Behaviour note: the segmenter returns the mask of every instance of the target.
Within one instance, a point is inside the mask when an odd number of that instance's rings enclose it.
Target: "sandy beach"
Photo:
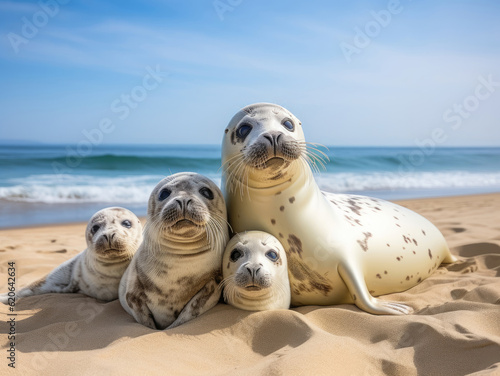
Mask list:
[[[463,375],[470,374],[491,375],[500,373],[500,194],[478,195],[402,201],[398,203],[420,213],[435,223],[445,236],[453,254],[460,258],[457,263],[440,267],[432,276],[407,292],[389,295],[387,299],[404,302],[415,309],[415,314],[407,316],[377,316],[366,313],[351,305],[301,307],[289,310],[258,312],[246,312],[221,303],[207,313],[173,330],[155,331],[138,324],[123,310],[118,301],[103,303],[80,294],[50,294],[26,298],[16,303],[15,316],[9,316],[8,306],[0,306],[0,326],[1,340],[0,375],[9,375],[223,375]],[[86,247],[84,236],[86,223],[0,230],[0,292],[7,291],[7,262],[15,261],[17,289],[31,283]],[[15,317],[15,370],[8,367],[9,346],[7,338],[11,317]]]

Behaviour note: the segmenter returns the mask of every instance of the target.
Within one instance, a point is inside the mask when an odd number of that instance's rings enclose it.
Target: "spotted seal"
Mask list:
[[[224,248],[229,238],[225,202],[221,191],[210,179],[195,173],[179,173],[167,177],[159,182],[150,195],[148,206],[148,213],[143,242],[123,276],[120,286],[119,294],[121,305],[138,322],[153,329],[173,328],[203,313],[211,308],[218,302],[220,295],[218,284],[220,280],[221,259]]]
[[[118,289],[120,280],[142,240],[142,224],[135,214],[125,208],[115,207],[110,207],[101,210],[94,214],[88,223],[86,229],[86,238],[87,248],[83,251],[59,266],[46,276],[22,289],[16,294],[16,298],[23,298],[29,296],[50,293],[81,293],[105,301],[110,301],[118,298]],[[7,304],[8,295],[4,294],[1,299]]]
[[[229,304],[240,309],[255,311],[277,309],[288,309],[290,305],[290,288],[288,276],[286,253],[278,239],[268,233],[257,231],[251,231],[237,234],[227,244],[222,261],[223,279],[222,283],[224,300]]]
[[[375,296],[407,290],[429,276],[442,262],[449,263],[457,260],[451,254],[443,236],[433,224],[418,214],[398,205],[378,199],[355,195],[333,194],[320,191],[312,174],[311,165],[321,161],[318,150],[306,142],[300,121],[286,109],[275,104],[261,103],[245,107],[232,118],[225,130],[222,147],[223,185],[230,224],[235,232],[255,230],[269,232],[279,239],[287,253],[292,298],[291,305],[328,305],[353,302],[361,309],[374,314],[409,314],[413,309],[406,305],[381,299]]]

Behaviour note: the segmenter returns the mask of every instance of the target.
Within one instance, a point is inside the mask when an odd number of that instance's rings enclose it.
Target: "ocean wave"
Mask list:
[[[421,172],[403,173],[381,172],[354,174],[356,173],[326,173],[317,175],[316,178],[318,184],[322,190],[333,192],[360,192],[364,191],[399,190],[409,190],[459,188],[491,188],[496,187],[500,188],[500,172],[482,172],[478,173],[463,171],[448,171],[444,172]]]
[[[220,158],[209,157],[177,156],[143,156],[125,155],[105,154],[85,157],[81,157],[76,154],[69,154],[66,156],[61,156],[50,158],[41,157],[39,158],[20,158],[16,160],[15,165],[17,168],[22,167],[42,168],[67,171],[73,169],[108,170],[132,171],[146,169],[166,169],[170,168],[179,169],[218,169],[220,166]],[[12,167],[13,163],[11,158],[0,158],[0,166],[5,167]]]
[[[146,204],[152,189],[165,176],[155,175],[125,176],[118,177],[68,176],[63,177],[47,174],[45,175],[36,175],[21,179],[11,179],[12,186],[0,187],[0,200],[16,202],[58,204],[71,203],[97,203]],[[316,175],[316,179],[321,189],[326,191],[335,192],[392,191],[435,189],[474,188],[496,188],[500,190],[500,172],[493,173],[457,171],[448,171],[444,172],[417,172],[405,174],[400,174],[387,172],[361,173],[324,173]],[[213,174],[209,176],[218,186],[221,182],[220,175]]]
[[[221,161],[220,156],[220,148],[180,147],[151,148],[123,147],[109,148],[105,150],[96,150],[89,156],[79,156],[76,152],[54,147],[43,152],[38,150],[0,152],[0,168],[52,173],[57,170],[70,174],[76,171],[121,171],[134,173],[138,171],[145,172],[197,170],[195,171],[219,171]],[[437,149],[432,152],[413,148],[319,148],[328,155],[330,161],[326,163],[326,170],[333,173],[342,172],[361,172],[388,171],[397,172],[411,167],[411,171],[430,171],[463,170],[474,171],[478,170],[493,172],[498,171],[498,163],[500,159],[500,148]]]
[[[66,175],[33,175],[26,178],[15,178],[10,180],[13,185],[5,187],[0,187],[0,200],[4,200],[16,202],[56,204],[73,203],[105,203],[140,204],[147,203],[150,193],[159,181],[165,177],[160,175],[150,175],[107,177],[82,175],[78,176]],[[220,178],[208,175],[216,184],[220,184]]]
[[[83,186],[58,186],[54,187],[37,185],[31,186],[22,186],[0,187],[0,198],[8,201],[34,203],[60,204],[65,203],[112,203],[117,202],[135,204],[147,202],[150,193],[153,187],[149,186],[93,186],[89,185]]]

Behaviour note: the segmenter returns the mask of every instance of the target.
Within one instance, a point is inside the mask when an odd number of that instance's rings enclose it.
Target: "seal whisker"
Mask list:
[[[321,159],[322,158],[320,158],[309,150],[303,145],[301,145],[301,157],[306,159],[311,166],[316,165],[316,162]]]
[[[311,150],[307,147],[303,149],[303,154],[308,156],[313,160],[316,162],[318,162],[325,170],[326,168],[326,166],[325,165],[328,160],[329,162],[329,159],[327,155],[326,158],[326,162],[325,160],[322,156],[317,154],[312,150]]]
[[[328,155],[325,152],[318,148],[318,147],[322,147],[326,149],[327,150],[329,150],[329,148],[323,145],[315,143],[304,142],[304,144],[308,150],[312,150],[318,153],[328,161],[330,161],[330,159]]]
[[[319,173],[319,169],[317,165],[315,160],[312,159],[309,155],[305,154],[301,156],[301,161],[303,162],[310,167],[313,171]]]
[[[244,158],[239,154],[232,157],[227,160],[219,167],[218,172],[222,169],[224,173],[229,167],[229,165],[231,162],[240,158]]]
[[[329,161],[330,160],[327,154],[318,147],[324,148],[327,150],[329,150],[329,148],[321,144],[316,143],[312,143],[303,141],[298,141],[298,143],[302,146],[303,146],[309,150],[312,150],[322,155],[322,157]]]
[[[240,159],[236,162],[235,166],[232,171],[228,174],[226,181],[226,190],[228,185],[229,185],[230,191],[232,191],[238,188],[237,186],[243,184],[241,177],[243,176],[243,172],[245,168],[245,161],[243,156],[240,156]],[[241,176],[239,176],[241,171]]]
[[[231,165],[232,170],[227,176],[227,180],[232,180],[237,174],[238,169],[240,165],[244,162],[244,158],[245,159],[243,155],[238,155],[234,157],[235,161],[232,167]],[[224,172],[228,172],[226,171],[230,168],[228,164],[227,168],[225,168]]]
[[[220,220],[221,222],[229,227],[231,231],[233,231],[232,227],[226,219],[220,215],[216,213],[213,213],[212,216],[216,219]]]
[[[314,161],[314,164],[319,163],[322,167],[323,169],[327,169],[326,168],[325,164],[330,160],[328,156],[322,151],[316,148],[312,147],[303,141],[300,145],[302,151],[302,155],[306,155],[311,159],[309,160]]]
[[[235,281],[234,276],[228,276],[230,277],[224,279],[221,283],[223,287],[223,297],[225,302],[230,302],[235,300],[240,295],[235,285]]]

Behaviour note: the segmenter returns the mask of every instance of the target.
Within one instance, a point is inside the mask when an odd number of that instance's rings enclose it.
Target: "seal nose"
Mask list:
[[[179,208],[183,213],[185,216],[185,212],[187,208],[192,201],[192,199],[188,197],[184,198],[182,198],[174,200],[178,203]]]
[[[115,233],[113,232],[114,233],[103,234],[103,236],[107,242],[109,246],[111,246],[111,242],[114,238],[115,237]]]
[[[261,269],[261,265],[255,264],[250,264],[245,267],[248,272],[252,278],[253,280]]]
[[[276,146],[280,140],[282,133],[280,132],[269,132],[262,136],[268,140],[271,145],[272,146]]]
[[[269,132],[262,136],[270,143],[270,144],[273,149],[274,155],[275,156],[277,156],[277,147],[279,144],[280,139],[282,135],[282,133],[280,132]]]

